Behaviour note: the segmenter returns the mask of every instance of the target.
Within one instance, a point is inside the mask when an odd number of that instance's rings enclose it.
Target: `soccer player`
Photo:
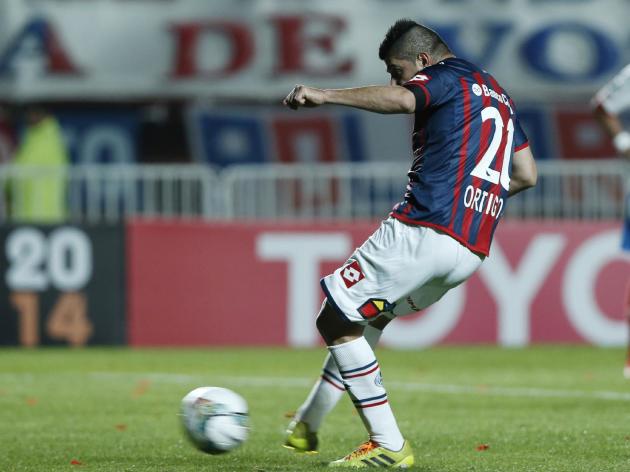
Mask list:
[[[535,185],[537,176],[535,163],[519,121],[513,101],[489,73],[465,60],[456,58],[437,33],[408,19],[402,19],[390,27],[378,51],[391,77],[390,85],[324,90],[298,84],[282,102],[292,109],[330,104],[344,105],[379,113],[415,114],[415,123],[412,136],[413,158],[404,200],[395,206],[390,215],[367,241],[353,253],[345,264],[320,282],[326,297],[315,324],[330,350],[321,376],[288,428],[285,446],[301,452],[317,451],[317,431],[323,419],[344,391],[348,392],[369,434],[369,439],[348,455],[329,464],[340,467],[409,467],[415,462],[411,446],[403,437],[389,404],[379,365],[373,350],[382,330],[390,319],[422,310],[438,300],[449,290],[465,281],[477,270],[488,254],[493,234],[509,196]]]
[[[630,159],[630,132],[624,129],[620,116],[624,111],[630,111],[630,64],[624,68],[598,92],[592,100],[593,112],[601,125],[611,138],[615,148],[620,156]],[[630,192],[626,196],[624,216],[624,228],[622,238],[622,248],[630,252]],[[630,279],[627,286],[623,307],[629,324],[630,324]],[[625,365],[623,371],[624,377],[630,379],[630,341],[629,341]]]

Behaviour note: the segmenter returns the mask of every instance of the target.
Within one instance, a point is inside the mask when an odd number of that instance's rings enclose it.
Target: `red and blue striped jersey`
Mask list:
[[[409,181],[403,201],[395,206],[390,215],[404,222],[431,227],[450,235],[475,252],[488,255],[493,235],[500,217],[504,212],[509,186],[513,152],[526,148],[529,144],[518,120],[513,100],[490,74],[464,59],[450,58],[424,69],[403,85],[416,96],[415,124],[412,137],[413,163],[408,174]]]

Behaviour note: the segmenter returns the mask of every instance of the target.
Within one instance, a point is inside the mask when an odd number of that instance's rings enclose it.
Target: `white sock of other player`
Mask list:
[[[336,362],[347,390],[370,435],[370,439],[389,450],[398,451],[403,447],[404,441],[388,401],[386,391],[382,383],[381,370],[372,350],[365,338],[361,337],[349,342],[329,347],[331,353]]]
[[[295,416],[297,420],[305,422],[308,426],[309,431],[316,432],[319,428],[326,415],[332,410],[345,393],[345,387],[336,364],[330,353],[328,353],[324,362],[321,375],[311,390],[305,401],[298,410]],[[369,345],[374,349],[378,342],[383,331],[368,325],[365,329],[363,334]]]

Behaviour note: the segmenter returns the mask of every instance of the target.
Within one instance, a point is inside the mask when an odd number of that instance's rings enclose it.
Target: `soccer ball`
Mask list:
[[[242,397],[229,389],[217,387],[201,387],[193,390],[182,399],[181,406],[182,419],[185,432],[191,441],[199,450],[211,454],[219,454],[232,450],[241,444],[247,439],[249,431],[249,420],[247,403]]]

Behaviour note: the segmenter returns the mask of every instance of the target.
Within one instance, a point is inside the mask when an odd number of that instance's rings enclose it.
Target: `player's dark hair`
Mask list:
[[[413,61],[419,53],[424,52],[438,57],[451,52],[447,45],[438,33],[427,27],[419,24],[410,19],[401,19],[391,26],[386,35],[379,48],[379,59],[384,60],[388,57],[393,57]]]

